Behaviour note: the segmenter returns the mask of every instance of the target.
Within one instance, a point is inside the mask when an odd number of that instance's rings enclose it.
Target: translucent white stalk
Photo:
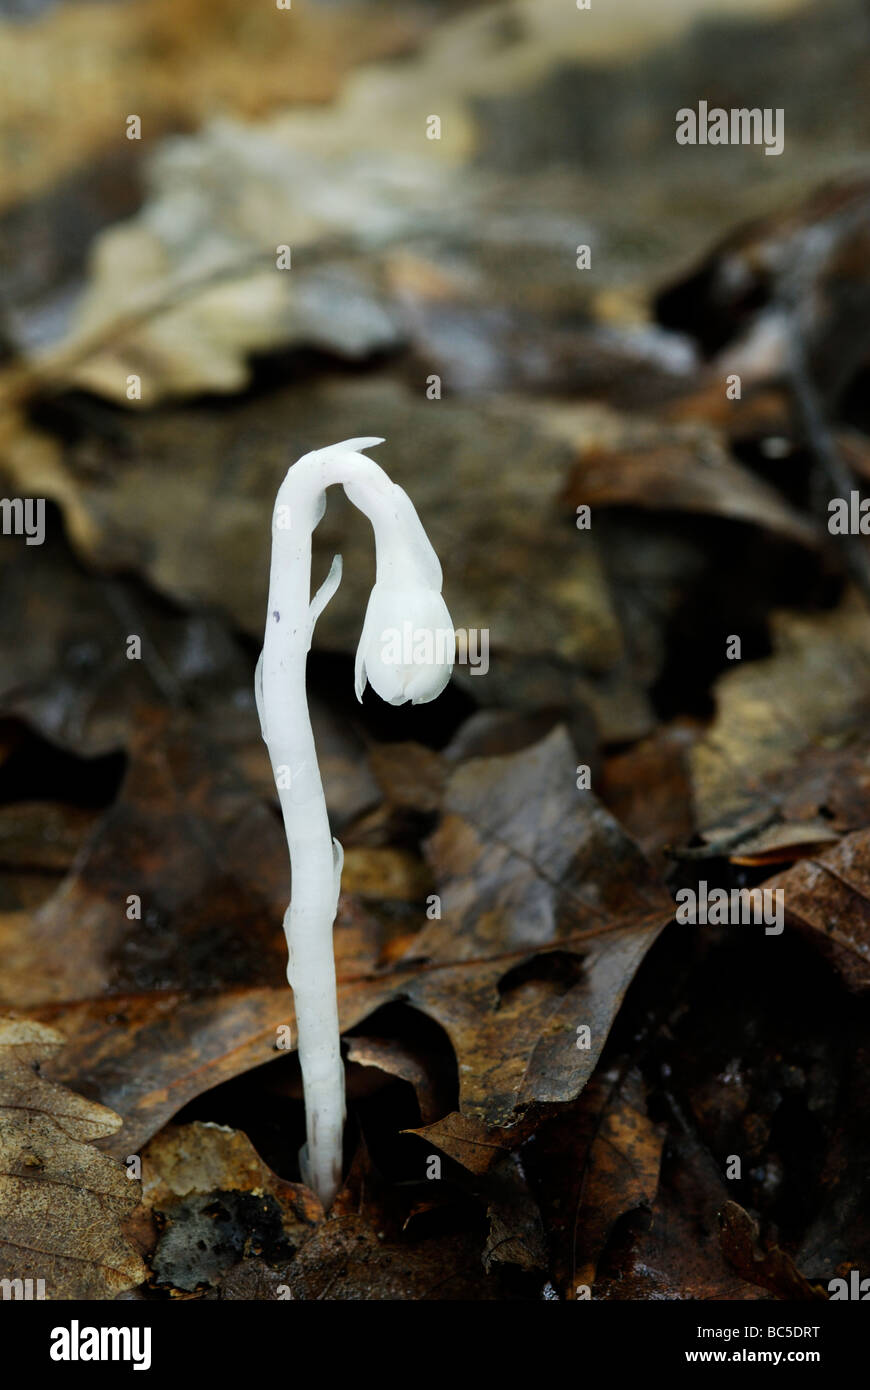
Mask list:
[[[325,511],[327,486],[341,483],[351,501],[369,516],[375,534],[377,569],[356,660],[356,694],[361,701],[367,677],[389,703],[423,702],[436,697],[448,682],[453,664],[452,624],[441,594],[441,567],[409,498],[376,463],[358,451],[384,441],[372,438],[352,440],[303,456],[290,468],[278,492],[273,515],[270,584],[264,643],[256,673],[256,695],[262,731],[275,775],[291,861],[292,897],[283,921],[289,951],[288,978],[294,993],[298,1045],[306,1108],[307,1140],[300,1156],[303,1178],[328,1208],[341,1184],[343,1127],[345,1116],[344,1073],[341,1059],[332,932],[337,907],[343,854],[340,844],[331,835],[307,705],[305,677],[315,622],[341,581],[341,556],[335,556],[329,574],[312,601],[310,596],[312,533]],[[392,666],[384,661],[384,633],[405,620],[419,631],[450,630],[449,660]]]

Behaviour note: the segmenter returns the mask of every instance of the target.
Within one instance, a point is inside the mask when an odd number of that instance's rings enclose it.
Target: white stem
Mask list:
[[[275,503],[269,597],[263,649],[257,671],[257,699],[263,733],[276,779],[292,868],[292,900],[283,919],[289,954],[288,977],[294,993],[299,1053],[306,1107],[307,1143],[301,1154],[303,1177],[328,1208],[342,1181],[342,1131],[345,1117],[344,1077],[341,1056],[332,934],[339,890],[342,850],[331,834],[307,705],[306,665],[316,619],[342,577],[340,556],[312,603],[310,594],[312,534],[325,509],[325,488],[343,483],[350,498],[372,520],[377,548],[377,582],[391,588],[422,579],[440,592],[441,568],[407,496],[376,463],[356,451],[383,441],[363,438],[306,455],[289,469]]]

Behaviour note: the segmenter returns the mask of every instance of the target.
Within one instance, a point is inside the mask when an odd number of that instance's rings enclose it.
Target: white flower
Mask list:
[[[394,588],[376,582],[371,592],[355,663],[355,685],[357,697],[361,702],[367,679],[384,702],[397,706],[410,700],[414,704],[431,701],[439,695],[450,679],[455,657],[455,635],[444,599],[437,589],[426,587]]]
[[[325,511],[327,488],[338,484],[371,522],[375,538],[377,583],[371,593],[356,662],[356,691],[361,700],[367,678],[388,703],[424,702],[437,696],[450,678],[455,654],[455,635],[441,593],[441,565],[409,498],[376,463],[358,450],[383,441],[368,438],[351,440],[302,456],[288,471],[276,498],[266,628],[255,683],[257,705],[281,804],[291,861],[293,895],[284,922],[295,1002],[297,1040],[306,1110],[306,1143],[300,1157],[304,1177],[328,1208],[342,1182],[342,1133],[346,1114],[333,948],[333,931],[341,876],[341,847],[331,834],[306,701],[305,672],[315,623],[341,580],[341,559],[337,555],[325,581],[311,598],[311,535]]]

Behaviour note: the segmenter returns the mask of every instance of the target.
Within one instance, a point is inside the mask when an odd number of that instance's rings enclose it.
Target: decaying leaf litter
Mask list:
[[[4,539],[0,654],[0,883],[4,1208],[16,1221],[0,1260],[51,1282],[53,1297],[222,1298],[570,1299],[584,1285],[598,1298],[815,1298],[831,1275],[868,1259],[866,1164],[867,792],[868,615],[860,564],[827,534],[818,453],[796,406],[782,263],[822,236],[799,278],[801,334],[829,434],[856,480],[867,472],[866,177],[844,158],[855,142],[858,6],[838,6],[837,105],[824,143],[809,111],[790,101],[803,160],[757,186],[746,151],[729,151],[707,201],[682,197],[698,170],[651,133],[640,181],[635,153],[601,161],[603,121],[637,101],[636,70],[602,20],[596,68],[569,46],[555,6],[492,6],[439,20],[406,6],[341,8],[352,46],[310,23],[293,71],[309,75],[290,110],[280,63],[253,100],[222,24],[193,5],[217,60],[171,98],[146,69],[142,97],[165,112],[115,191],[82,166],[117,168],[105,137],[110,91],[12,194],[0,230],[5,243],[1,463],[6,489],[50,498],[49,537],[35,553]],[[329,810],[348,854],[335,936],[349,1087],[348,1182],[329,1218],[298,1178],[302,1114],[298,1067],[275,1039],[294,1024],[280,926],[288,888],[283,842],[253,702],[252,669],[264,609],[269,508],[287,462],[322,441],[382,433],[441,555],[455,624],[491,631],[490,671],[459,668],[444,704],[412,711],[354,707],[350,669],[361,617],[355,585],[344,584],[318,626],[310,683]],[[673,925],[673,890],[701,881],[784,887],[791,910],[785,937]],[[791,75],[818,57],[810,12],[724,30],[749,70],[733,76],[736,102],[774,52]],[[721,29],[666,34],[637,31],[657,100],[671,110],[688,70],[722,65]],[[315,538],[321,567],[339,550],[361,586],[373,575],[368,536],[336,498]],[[136,0],[134,20],[184,62],[183,30],[155,0]],[[28,234],[73,207],[83,240],[58,257]],[[103,52],[117,51],[111,11],[89,37],[71,7],[44,22]],[[410,136],[438,93],[445,135],[423,163]],[[607,247],[606,266],[584,281],[573,260],[577,241]],[[21,1088],[43,1099],[24,1132],[14,1115]],[[273,246],[293,244],[292,275],[275,274]],[[742,400],[724,403],[721,379],[740,371]],[[725,635],[743,634],[743,662],[724,661]],[[127,633],[143,635],[142,663],[125,660]],[[125,399],[130,372],[147,384],[140,404]],[[593,506],[593,530],[577,533],[575,508]],[[141,1191],[119,1164],[141,1154]],[[87,1216],[93,1186],[105,1194],[98,1225]],[[731,1153],[746,1158],[739,1182],[723,1176]],[[46,1204],[51,1178],[68,1188],[68,1202]],[[577,766],[590,766],[594,791],[577,791]],[[75,1115],[75,1132],[58,1138],[58,1114]]]

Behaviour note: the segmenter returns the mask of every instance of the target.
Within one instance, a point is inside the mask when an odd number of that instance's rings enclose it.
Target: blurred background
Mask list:
[[[616,1197],[580,1255],[548,1201],[590,1159],[589,1114],[541,1143],[538,1204],[555,1264],[525,1255],[476,1297],[533,1296],[529,1277],[565,1296],[580,1267],[604,1297],[768,1297],[785,1286],[755,1281],[721,1255],[713,1213],[723,1201],[702,1156],[749,1155],[731,1195],[771,1227],[808,1277],[821,1278],[868,1247],[870,1223],[858,1180],[867,969],[864,833],[869,822],[870,558],[864,537],[830,535],[827,502],[870,476],[869,10],[865,0],[591,0],[496,0],[481,4],[386,0],[293,0],[291,9],[243,0],[0,3],[0,483],[5,497],[47,499],[45,544],[0,536],[0,936],[3,1006],[56,1027],[68,1041],[50,1074],[143,1124],[115,1148],[151,1139],[168,1120],[237,1124],[284,1179],[294,1178],[302,1115],[294,1059],[270,1060],[284,968],[280,920],[290,883],[251,689],[266,605],[271,505],[287,466],[303,452],[349,437],[384,436],[374,456],[411,495],[440,558],[454,625],[489,632],[489,672],[460,667],[435,705],[396,709],[353,699],[353,660],[375,564],[368,526],[336,495],[315,536],[315,586],[340,550],[345,580],[317,625],[309,685],[330,815],[347,848],[342,957],[356,979],[377,926],[379,969],[406,957],[424,920],[420,905],[453,856],[428,848],[452,774],[470,759],[521,755],[564,724],[566,786],[584,763],[603,806],[669,889],[707,875],[726,886],[759,883],[848,849],[853,900],[814,906],[817,880],[788,880],[800,927],[774,959],[761,942],[663,937],[640,971],[583,1104],[646,1115],[646,1181]],[[429,1120],[457,1106],[456,1039],[443,1001],[423,1020],[386,991],[348,1006],[345,1024],[381,1041],[348,1070],[357,1123],[382,1173],[410,1182],[393,1137],[424,1113],[402,1045],[447,1088]],[[676,112],[699,103],[784,111],[784,147],[677,145]],[[162,1284],[185,1290],[218,1286],[229,1266],[218,1259],[200,1279],[164,1254]],[[450,1219],[473,1245],[482,1217],[467,1193]],[[551,1000],[570,985],[557,973],[512,983]],[[192,1062],[182,1078],[162,1072],[183,1034]],[[626,1215],[656,1203],[655,1245]],[[348,1296],[428,1296],[416,1265],[398,1293]],[[640,959],[610,991],[609,1027]],[[545,785],[528,804],[559,820]],[[147,903],[141,922],[123,914],[129,893]],[[214,1032],[231,999],[235,1032]],[[295,1115],[288,1139],[274,1105]]]
[[[772,281],[809,256],[801,297],[830,400],[850,420],[862,411],[861,267],[823,292],[838,242],[860,240],[866,134],[867,14],[863,4],[620,3],[582,12],[560,0],[477,5],[298,3],[293,7],[130,2],[21,7],[3,19],[0,211],[2,337],[7,367],[3,453],[11,487],[50,498],[76,559],[94,573],[137,576],[148,590],[189,611],[212,613],[255,642],[261,630],[267,568],[262,518],[287,463],[313,445],[369,432],[387,437],[380,459],[413,494],[442,557],[456,625],[488,627],[499,658],[484,681],[459,671],[456,684],[474,703],[531,707],[584,703],[608,743],[644,734],[656,710],[694,709],[723,659],[719,630],[709,633],[709,603],[728,610],[729,594],[702,592],[697,566],[709,559],[683,522],[664,547],[647,528],[641,542],[621,525],[582,546],[570,527],[571,501],[665,509],[675,497],[638,495],[638,479],[571,475],[572,459],[634,448],[682,450],[689,468],[708,424],[762,478],[795,502],[807,477],[788,444],[764,443],[784,433],[772,399],[729,410],[722,382],[739,368],[745,389],[782,378],[784,347]],[[786,149],[772,158],[758,146],[677,145],[675,111],[703,99],[712,105],[783,108]],[[359,630],[356,586],[345,583],[317,629],[320,648],[349,653]],[[369,574],[369,539],[335,506],[322,529],[322,549],[352,546],[354,573]],[[717,502],[683,499],[706,513],[751,516],[761,504],[730,479]],[[692,644],[692,660],[668,672],[664,642],[677,627]],[[651,433],[645,419],[665,402],[684,427]],[[740,613],[745,641],[764,641],[762,612]],[[88,752],[110,748],[118,730],[91,733]],[[833,202],[818,190],[834,180],[848,186]],[[288,246],[291,270],[276,271],[277,247]],[[578,270],[578,246],[589,245],[590,268]],[[63,736],[59,707],[47,732]]]

